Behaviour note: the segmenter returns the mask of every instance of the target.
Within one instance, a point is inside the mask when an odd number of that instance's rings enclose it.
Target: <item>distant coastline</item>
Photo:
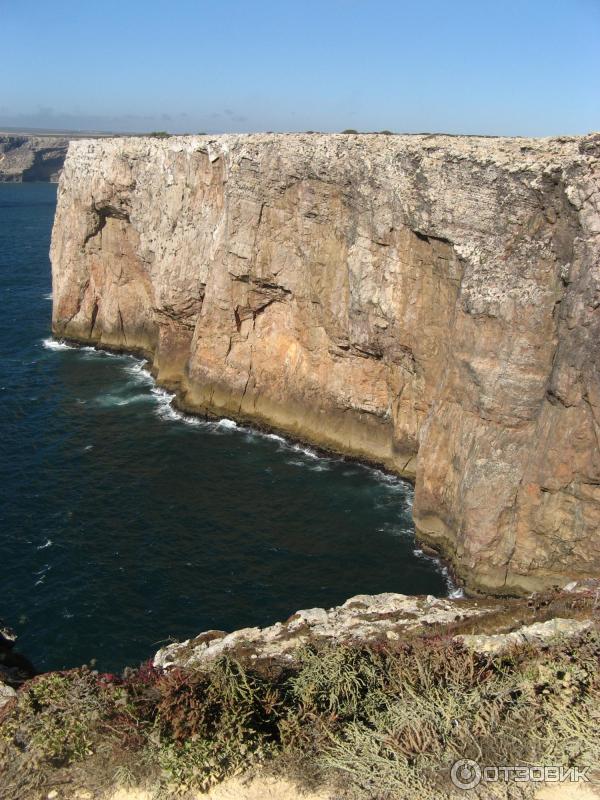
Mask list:
[[[119,135],[110,133],[79,131],[55,131],[48,129],[18,128],[7,127],[0,130],[0,183],[43,182],[58,182],[64,163],[69,143],[72,139],[113,137]]]

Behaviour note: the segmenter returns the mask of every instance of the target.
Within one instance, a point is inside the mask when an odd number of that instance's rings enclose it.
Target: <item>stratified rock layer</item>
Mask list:
[[[21,182],[42,181],[57,182],[65,160],[70,138],[62,136],[39,136],[0,134],[0,182]]]
[[[444,552],[471,587],[500,593],[520,592],[600,572],[600,386],[599,371],[600,325],[600,135],[541,140],[436,136],[318,135],[254,135],[82,141],[71,143],[61,183],[52,247],[54,292],[53,327],[56,336],[149,354],[159,380],[175,388],[183,408],[253,420],[332,449],[377,462],[416,481],[414,515],[420,537]]]

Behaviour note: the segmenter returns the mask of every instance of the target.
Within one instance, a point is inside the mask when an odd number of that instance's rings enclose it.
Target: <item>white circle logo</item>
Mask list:
[[[481,770],[477,762],[470,759],[462,759],[455,762],[452,767],[450,773],[452,782],[458,789],[469,790],[474,788],[481,782]]]

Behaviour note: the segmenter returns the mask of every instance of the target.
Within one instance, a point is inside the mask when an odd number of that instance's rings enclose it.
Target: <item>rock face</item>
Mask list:
[[[19,182],[42,181],[57,182],[65,160],[69,142],[67,137],[13,135],[0,134],[0,182]]]
[[[475,600],[410,596],[394,593],[354,596],[340,606],[328,609],[316,608],[298,611],[287,620],[264,628],[247,628],[228,633],[213,630],[204,632],[190,640],[168,644],[155,654],[153,663],[156,668],[167,669],[174,666],[194,669],[206,666],[225,655],[248,663],[266,661],[293,662],[299,648],[309,645],[384,645],[432,635],[447,637],[466,648],[482,654],[495,656],[515,649],[533,645],[538,647],[577,637],[598,626],[596,587],[593,591],[582,589],[586,598],[576,611],[577,603],[564,603],[567,592],[559,592],[541,599],[535,594],[526,607],[521,600]],[[563,610],[577,616],[564,618],[554,616],[554,609],[562,604]],[[523,624],[524,618],[536,619],[541,615],[543,619]]]
[[[229,135],[218,137],[139,138],[72,142],[65,163],[53,236],[53,329],[56,336],[149,355],[159,381],[174,388],[182,408],[253,421],[337,451],[378,462],[416,482],[414,514],[419,536],[449,557],[472,589],[515,594],[600,573],[600,181],[600,135],[539,139],[355,135]]]
[[[526,626],[522,626],[516,630],[502,634],[481,634],[459,635],[454,639],[466,647],[480,653],[495,656],[509,651],[518,647],[524,647],[528,645],[543,646],[561,639],[566,639],[579,636],[592,628],[594,624],[592,619],[584,620],[554,618],[543,622],[539,622]]]
[[[4,623],[0,617],[0,707],[14,695],[13,687],[17,687],[27,680],[35,675],[35,670],[30,662],[14,649],[17,636],[13,629]]]
[[[416,597],[393,593],[385,593],[377,595],[358,595],[347,600],[343,605],[329,609],[317,608],[298,611],[287,620],[265,628],[247,628],[228,633],[220,631],[207,631],[191,640],[170,644],[158,651],[154,658],[154,666],[164,668],[173,666],[196,667],[208,664],[223,655],[240,658],[261,659],[290,659],[297,648],[310,644],[320,645],[346,643],[371,644],[378,642],[394,641],[411,632],[420,632],[433,625],[444,627],[461,622],[473,620],[483,615],[490,615],[497,611],[496,606],[479,606],[477,602],[420,596]]]

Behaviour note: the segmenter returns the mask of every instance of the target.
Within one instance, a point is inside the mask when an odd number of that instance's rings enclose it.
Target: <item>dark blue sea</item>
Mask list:
[[[240,427],[225,419],[218,423],[182,417],[170,407],[170,396],[155,387],[140,360],[69,347],[51,340],[51,281],[48,254],[57,187],[47,184],[0,185],[0,615],[20,633],[20,648],[39,669],[65,668],[95,661],[100,670],[118,670],[149,658],[170,637],[187,638],[209,628],[226,630],[275,622],[301,608],[339,604],[353,594],[389,591],[443,595],[449,591],[448,580],[437,564],[416,551],[411,514],[412,487],[379,471],[333,457],[322,457],[306,447]]]

